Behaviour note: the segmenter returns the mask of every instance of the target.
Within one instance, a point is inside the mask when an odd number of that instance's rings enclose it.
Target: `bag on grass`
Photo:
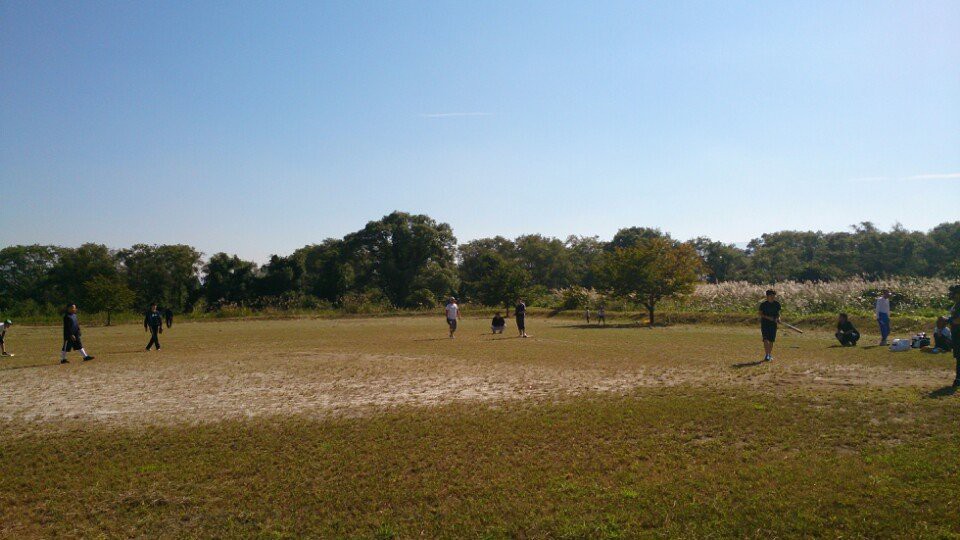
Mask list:
[[[910,340],[904,339],[894,339],[892,343],[889,347],[890,352],[900,352],[909,351],[911,348],[911,344]]]

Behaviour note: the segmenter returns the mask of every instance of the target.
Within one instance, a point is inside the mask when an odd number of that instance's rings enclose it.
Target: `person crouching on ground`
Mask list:
[[[67,353],[71,351],[79,351],[84,361],[89,361],[94,359],[95,357],[87,353],[81,341],[81,331],[77,315],[77,307],[74,303],[67,306],[67,311],[63,319],[63,334],[64,342],[61,351],[61,355],[60,364],[68,364]]]
[[[1,323],[0,324],[0,356],[7,357],[14,356],[13,354],[6,351],[4,341],[5,335],[7,331],[13,324],[11,320],[8,319]]]
[[[445,313],[447,322],[449,329],[449,338],[452,340],[457,329],[457,323],[460,318],[460,311],[455,298],[451,297],[448,302],[445,308]]]
[[[860,338],[860,334],[849,319],[848,315],[845,313],[840,313],[838,319],[836,337],[843,347],[851,346],[855,346]]]
[[[759,312],[761,332],[765,352],[764,361],[773,361],[772,352],[776,338],[778,325],[782,308],[780,303],[776,301],[776,292],[773,290],[766,290],[766,299],[759,306]]]
[[[933,334],[934,342],[934,347],[933,352],[937,353],[944,352],[949,352],[953,349],[952,333],[947,322],[947,318],[940,316],[936,322],[936,327]]]
[[[500,312],[497,312],[492,319],[491,324],[491,329],[493,334],[502,334],[505,329],[505,319],[502,317]]]
[[[150,330],[151,338],[147,345],[145,350],[149,351],[152,346],[156,345],[156,351],[161,349],[158,337],[158,334],[163,332],[163,317],[156,303],[154,303],[146,314],[144,321],[144,331]]]

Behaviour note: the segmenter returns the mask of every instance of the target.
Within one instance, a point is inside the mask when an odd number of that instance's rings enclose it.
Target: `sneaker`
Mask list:
[[[87,361],[93,360],[96,358],[93,356],[86,356],[82,358],[84,359],[82,360]]]
[[[61,359],[60,361],[60,365],[69,363],[70,362],[66,359]]]
[[[13,354],[5,352],[3,352],[2,355],[4,357],[13,356]]]

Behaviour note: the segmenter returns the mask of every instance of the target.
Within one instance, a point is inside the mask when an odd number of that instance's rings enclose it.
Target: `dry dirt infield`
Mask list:
[[[487,320],[465,319],[455,340],[447,339],[443,318],[410,317],[388,319],[240,321],[177,324],[162,335],[162,352],[142,352],[149,336],[133,325],[85,329],[84,342],[97,359],[85,364],[72,355],[70,365],[58,366],[59,328],[14,327],[6,341],[17,357],[0,361],[0,419],[50,424],[66,419],[131,425],[214,422],[218,420],[277,415],[367,415],[398,406],[429,406],[458,401],[495,403],[510,400],[548,400],[594,392],[623,392],[646,387],[748,388],[777,394],[871,390],[898,387],[921,396],[941,388],[952,380],[953,359],[948,356],[913,352],[895,354],[877,347],[835,348],[828,333],[787,334],[779,340],[773,364],[755,363],[762,353],[757,330],[742,327],[588,328],[567,320],[532,319],[528,328],[533,336],[528,339],[488,334]]]

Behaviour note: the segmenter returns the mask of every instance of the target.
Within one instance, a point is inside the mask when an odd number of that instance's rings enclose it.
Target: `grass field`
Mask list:
[[[465,319],[455,340],[448,340],[443,319],[413,318],[187,323],[163,333],[163,352],[142,352],[148,336],[136,325],[85,329],[84,342],[97,361],[58,366],[59,328],[14,327],[6,340],[16,358],[0,360],[0,535],[7,538],[51,537],[473,538],[798,537],[960,537],[960,396],[952,393],[953,361],[948,355],[893,353],[878,347],[838,348],[827,333],[782,336],[772,363],[756,363],[763,353],[756,330],[743,327],[697,326],[587,328],[568,320],[530,319],[531,339],[489,335],[486,320]]]

